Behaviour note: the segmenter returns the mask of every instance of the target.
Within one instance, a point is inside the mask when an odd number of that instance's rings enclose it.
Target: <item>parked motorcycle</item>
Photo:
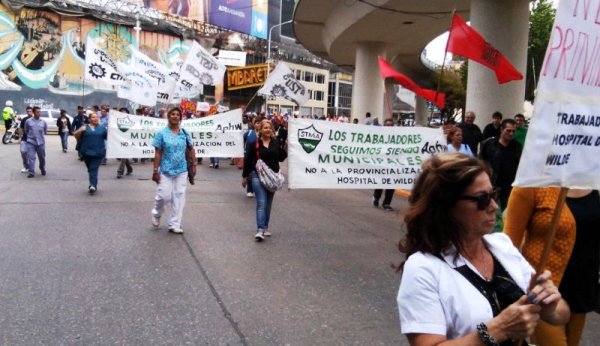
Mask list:
[[[2,143],[5,144],[11,143],[13,140],[18,141],[20,138],[20,134],[18,130],[19,128],[20,123],[20,119],[14,119],[12,123],[12,124],[11,128],[6,131],[2,138]]]

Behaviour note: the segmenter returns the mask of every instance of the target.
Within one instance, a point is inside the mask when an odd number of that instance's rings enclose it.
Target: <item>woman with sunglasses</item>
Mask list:
[[[550,272],[536,273],[504,233],[490,233],[495,222],[495,214],[498,209],[487,166],[481,160],[458,153],[445,153],[433,157],[423,164],[422,171],[413,188],[405,218],[407,232],[398,247],[408,257],[398,269],[404,271],[397,299],[402,330],[411,345],[516,345],[513,341],[527,338],[531,335],[540,318],[552,324],[563,324],[569,319],[569,309],[550,277]]]
[[[541,346],[550,345],[555,346],[579,345],[585,322],[586,313],[593,311],[597,303],[600,261],[599,255],[600,249],[600,197],[597,190],[573,190],[568,190],[566,203],[561,212],[557,229],[550,253],[548,268],[552,273],[552,279],[559,287],[559,291],[569,305],[572,312],[571,317],[566,325],[554,326],[543,322],[539,323],[532,337],[532,342]],[[560,190],[559,188],[524,188],[514,187],[509,198],[506,214],[504,231],[511,239],[515,245],[521,247],[524,256],[532,265],[537,265],[541,257],[546,236],[550,229],[552,218]]]

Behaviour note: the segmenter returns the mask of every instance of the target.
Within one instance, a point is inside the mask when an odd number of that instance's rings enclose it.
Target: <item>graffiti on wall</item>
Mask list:
[[[126,62],[130,54],[130,45],[138,46],[141,51],[152,59],[169,67],[185,58],[192,42],[182,41],[179,37],[153,32],[141,31],[137,40],[135,31],[131,28],[85,18],[61,16],[51,11],[25,8],[13,13],[0,4],[0,87],[2,98],[11,98],[19,111],[29,104],[26,100],[36,100],[38,105],[60,108],[73,107],[77,104],[120,103],[125,102],[116,98],[116,90],[111,87],[100,88],[93,81],[85,80],[83,70],[85,63],[85,42],[89,37],[116,60]]]

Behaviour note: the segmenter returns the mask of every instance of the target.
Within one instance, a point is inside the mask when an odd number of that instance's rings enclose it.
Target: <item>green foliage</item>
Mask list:
[[[536,85],[539,80],[540,71],[543,64],[543,60],[550,37],[556,11],[552,6],[551,2],[547,0],[537,0],[534,4],[530,14],[528,52],[525,99],[533,102]]]
[[[463,109],[465,108],[466,100],[466,78],[464,84],[463,84],[461,72],[452,70],[446,67],[441,75],[441,80],[440,77],[440,70],[433,72],[432,78],[436,87],[439,83],[439,90],[446,94],[446,103],[447,109],[451,111],[456,108]]]

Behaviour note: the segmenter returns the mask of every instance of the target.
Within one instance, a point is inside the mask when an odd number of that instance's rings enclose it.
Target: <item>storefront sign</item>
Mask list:
[[[246,52],[238,51],[219,50],[217,57],[217,59],[227,66],[240,66],[238,67],[246,66]]]
[[[236,90],[246,88],[255,87],[263,85],[266,79],[267,75],[267,64],[261,64],[257,65],[252,65],[244,67],[236,68],[228,68],[226,73],[227,77],[227,86],[228,90]]]

